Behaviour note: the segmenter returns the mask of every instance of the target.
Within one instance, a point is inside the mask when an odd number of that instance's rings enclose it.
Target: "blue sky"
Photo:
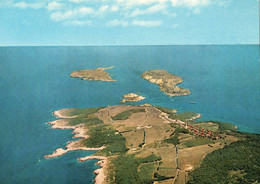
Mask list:
[[[36,0],[32,1],[28,0],[0,0],[0,46],[19,46],[74,45],[172,45],[203,44],[259,44],[259,0],[54,0]]]

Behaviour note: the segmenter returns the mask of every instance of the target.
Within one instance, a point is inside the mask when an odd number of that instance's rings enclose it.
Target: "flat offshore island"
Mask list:
[[[91,156],[84,157],[77,160],[81,162],[92,159],[96,159],[101,168],[95,171],[97,175],[94,183],[162,183],[166,184],[179,183],[219,183],[224,180],[228,182],[234,183],[242,181],[242,183],[254,183],[259,181],[260,165],[259,159],[260,143],[259,135],[247,134],[236,132],[236,127],[231,124],[211,121],[198,123],[193,121],[201,116],[199,114],[191,112],[179,113],[175,110],[162,107],[146,104],[137,106],[129,105],[120,105],[114,106],[79,109],[65,109],[53,112],[55,116],[62,119],[51,122],[52,128],[69,129],[74,129],[75,137],[82,139],[69,142],[65,149],[59,148],[51,154],[44,157],[50,158],[59,156],[74,150],[97,150],[98,152]]]
[[[90,69],[74,71],[70,74],[71,77],[80,78],[83,80],[87,80],[100,81],[108,81],[106,82],[114,81],[108,73],[103,70],[106,70],[114,68],[112,65],[111,67],[105,68]]]
[[[190,94],[190,90],[175,86],[183,81],[182,78],[173,74],[168,73],[166,70],[150,70],[152,71],[147,71],[142,74],[141,77],[147,80],[152,83],[159,85],[161,91],[163,91],[166,95],[173,96],[181,96]]]
[[[130,102],[137,102],[145,99],[145,97],[138,95],[134,93],[131,93],[123,95],[123,100],[122,98],[121,103]]]

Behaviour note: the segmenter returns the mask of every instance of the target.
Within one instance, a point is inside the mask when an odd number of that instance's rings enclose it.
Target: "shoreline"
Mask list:
[[[74,138],[81,138],[81,139],[74,141],[68,141],[65,149],[61,148],[57,148],[52,154],[46,155],[44,157],[45,159],[54,158],[65,154],[70,151],[80,150],[89,151],[93,150],[97,151],[101,150],[105,148],[105,146],[104,146],[97,148],[91,148],[85,147],[81,142],[90,137],[87,134],[88,129],[86,128],[84,124],[78,124],[74,126],[71,126],[70,123],[71,119],[73,116],[65,116],[68,114],[74,114],[70,113],[72,109],[62,109],[60,110],[52,112],[54,116],[58,118],[67,118],[65,119],[60,119],[46,123],[52,125],[50,128],[55,129],[73,129]],[[109,178],[109,174],[108,170],[111,169],[110,166],[112,157],[102,156],[96,156],[96,154],[94,154],[89,156],[83,157],[77,159],[78,162],[84,162],[88,160],[99,160],[95,163],[100,166],[98,169],[92,170],[95,175],[96,175],[94,179],[93,180],[95,184],[100,184],[108,182]],[[186,129],[187,129],[187,121],[191,121],[196,119],[201,118],[202,115],[198,113],[191,117],[186,121],[182,121],[177,119],[172,119],[167,116],[170,115],[161,110],[155,107],[154,111],[159,112],[158,117],[162,119],[162,123],[175,123]],[[151,128],[147,126],[143,128]]]
[[[59,119],[68,119],[78,117],[76,116],[68,116],[62,115],[62,112],[71,110],[69,109],[60,109],[62,110],[53,111],[52,115],[53,113],[53,117],[54,116]]]
[[[191,121],[202,118],[202,115],[198,113],[197,116],[195,116],[191,118],[186,120],[187,121]]]
[[[100,67],[96,69],[86,69],[73,71],[70,75],[70,77],[77,78],[79,78],[83,80],[94,81],[114,82],[117,81],[113,79],[108,72],[105,72],[105,70],[113,69],[115,67],[113,66],[109,66],[111,67],[104,68]]]
[[[134,93],[131,93],[123,95],[123,98],[120,103],[133,102],[137,102],[145,99],[145,97],[143,96],[138,95]]]
[[[78,159],[79,162],[84,162],[88,160],[97,160],[99,161],[95,163],[100,166],[100,168],[95,170],[94,169],[94,174],[95,172],[96,176],[94,180],[95,184],[102,184],[104,182],[105,178],[106,177],[105,172],[108,162],[107,157],[101,156],[88,156],[79,158]]]
[[[86,134],[87,130],[84,126],[83,124],[75,125],[77,126],[72,126],[68,125],[68,122],[66,119],[72,118],[77,117],[75,116],[68,116],[62,115],[62,112],[70,109],[60,109],[62,110],[54,111],[53,114],[56,118],[67,118],[65,119],[61,119],[56,120],[49,122],[45,124],[51,125],[50,129],[73,129],[73,134],[76,134],[72,137],[75,138],[81,138],[80,140],[72,141],[68,141],[66,146],[64,147],[67,149],[59,148],[58,148],[52,153],[44,156],[45,159],[54,158],[61,156],[71,151],[81,150],[88,151],[97,151],[101,150],[105,148],[105,146],[100,147],[96,148],[90,148],[83,146],[82,146],[81,142],[89,137],[90,136]],[[101,167],[100,168],[93,171],[96,175],[95,179],[94,180],[96,184],[102,184],[105,179],[105,169],[107,166],[107,158],[103,156],[85,156],[87,157],[83,157],[76,159],[80,162],[84,162],[84,161],[96,159],[99,160],[96,164],[97,164]]]
[[[179,84],[183,82],[183,79],[179,76],[169,73],[165,70],[149,70],[151,71],[146,71],[140,76],[144,79],[154,84],[158,85],[160,90],[167,95],[171,97],[176,96],[174,97],[181,96],[185,96],[190,94],[192,92],[188,89],[187,89],[177,86]]]

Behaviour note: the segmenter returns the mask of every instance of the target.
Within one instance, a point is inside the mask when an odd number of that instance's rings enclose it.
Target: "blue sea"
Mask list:
[[[58,158],[44,159],[44,155],[52,153],[56,148],[64,147],[68,141],[72,140],[72,130],[53,130],[45,123],[56,119],[52,115],[52,111],[64,108],[105,106],[119,104],[123,94],[133,92],[145,96],[145,100],[136,104],[148,103],[177,109],[181,112],[192,111],[202,114],[202,120],[216,120],[234,123],[242,131],[247,132],[260,133],[260,76],[259,45],[245,45],[223,46],[146,46],[80,47],[0,47],[0,165],[0,183],[7,184],[39,184],[43,183],[54,184],[62,183],[67,184],[93,183],[94,175],[93,170],[98,168],[94,160],[81,163],[77,162],[77,158],[93,154],[93,151],[78,151],[70,152]],[[148,82],[140,77],[143,72],[151,69],[165,69],[169,72],[181,76],[184,82],[179,85],[191,90],[191,94],[187,96],[175,97],[170,97],[161,92],[157,85]],[[69,77],[72,71],[82,69],[94,69],[98,67],[116,66],[108,71],[117,82],[102,82],[86,81]]]

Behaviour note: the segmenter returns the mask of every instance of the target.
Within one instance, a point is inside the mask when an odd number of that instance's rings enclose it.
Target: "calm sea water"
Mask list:
[[[218,120],[231,122],[238,126],[241,131],[260,133],[260,77],[259,46],[244,45],[242,46],[135,46],[111,47],[0,47],[0,54],[0,147],[0,181],[5,184],[20,183],[47,183],[51,184],[62,183],[92,183],[94,176],[93,172],[97,167],[94,160],[79,164],[76,159],[83,156],[94,154],[90,151],[74,151],[58,158],[44,159],[44,155],[52,153],[56,148],[65,146],[67,141],[72,140],[72,130],[51,130],[46,122],[56,119],[52,115],[52,111],[64,108],[105,106],[119,104],[121,96],[126,93],[133,92],[146,96],[145,100],[136,104],[147,103],[175,108],[181,111],[194,111],[202,114],[204,120]],[[181,86],[191,89],[191,95],[180,97],[169,97],[162,93],[157,86],[144,80],[140,76],[144,71],[152,69],[164,69],[182,77],[184,81]],[[117,82],[99,82],[83,81],[68,76],[74,70],[114,66],[109,72]],[[191,100],[197,104],[190,104]]]

